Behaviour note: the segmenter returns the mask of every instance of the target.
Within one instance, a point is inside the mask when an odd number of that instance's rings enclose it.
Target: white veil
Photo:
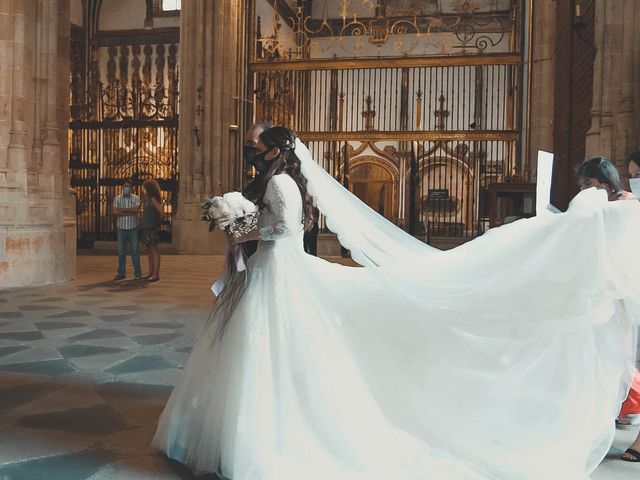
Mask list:
[[[358,299],[357,305],[376,304],[370,311],[355,310],[348,324],[356,344],[366,338],[370,345],[360,351],[362,368],[376,370],[372,383],[383,385],[381,397],[387,413],[418,412],[426,405],[435,410],[441,392],[455,387],[452,378],[459,380],[458,411],[477,413],[472,427],[451,413],[443,415],[451,432],[463,431],[475,452],[493,429],[500,432],[495,441],[522,448],[521,461],[530,456],[525,444],[548,445],[547,457],[570,455],[563,445],[576,442],[571,463],[590,473],[606,454],[614,436],[613,419],[628,390],[635,356],[635,329],[640,320],[640,258],[632,253],[640,233],[640,206],[635,202],[609,202],[600,190],[583,191],[575,198],[568,212],[522,220],[494,230],[455,249],[443,253],[417,240],[366,206],[317,164],[300,140],[296,140],[296,152],[310,192],[331,229],[359,265],[383,267],[369,270],[372,284],[384,285],[383,301]],[[451,439],[444,433],[437,441],[460,449],[460,439],[453,433]],[[409,381],[394,383],[402,371],[415,370]],[[438,418],[425,420],[422,432],[432,432]],[[409,417],[406,427],[415,426],[418,419]],[[350,295],[357,297],[358,285],[354,282]],[[450,340],[438,328],[452,331]],[[464,399],[466,391],[474,391],[472,398]],[[424,386],[415,379],[430,378]],[[485,458],[493,456],[489,445]],[[429,338],[438,340],[427,346]]]
[[[328,173],[314,161],[308,148],[297,138],[295,152],[301,163],[301,170],[307,181],[308,192],[314,199],[319,210],[326,218],[328,228],[337,235],[341,245],[349,250],[354,261],[363,266],[385,266],[403,260],[410,260],[427,255],[438,250],[423,243],[401,229],[366,205],[341,185]]]

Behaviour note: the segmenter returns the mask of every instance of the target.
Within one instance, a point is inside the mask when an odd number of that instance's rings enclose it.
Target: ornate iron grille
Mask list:
[[[253,81],[250,92],[254,119],[268,119],[295,129],[324,168],[376,211],[427,242],[444,246],[458,244],[484,232],[489,225],[489,184],[516,181],[527,173],[527,165],[521,165],[522,102],[524,73],[522,0],[506,0],[451,2],[443,10],[439,1],[414,2],[371,0],[357,7],[370,16],[362,19],[348,9],[356,6],[343,1],[339,18],[330,18],[326,5],[320,16],[312,17],[312,10],[299,1],[292,10],[288,2],[274,1],[272,11],[254,4],[250,26],[251,61],[249,67]]]
[[[328,62],[309,61],[272,64],[253,64],[254,82],[255,118],[272,119],[297,131],[302,139],[309,142],[314,155],[330,173],[373,208],[417,236],[433,244],[446,238],[458,243],[482,233],[488,225],[488,187],[490,183],[517,180],[522,169],[518,159],[520,133],[518,87],[522,64],[518,54],[501,54],[488,56],[353,61],[339,60]]]
[[[151,46],[133,46],[133,59],[129,64],[128,53],[128,47],[120,47],[119,78],[116,78],[115,61],[118,49],[110,47],[107,68],[107,87],[96,81],[90,86],[84,105],[76,92],[72,96],[72,119],[69,125],[70,145],[70,158],[69,163],[71,186],[76,190],[78,243],[79,247],[91,247],[96,240],[116,240],[116,218],[112,213],[113,201],[126,180],[132,180],[135,193],[140,194],[140,186],[147,177],[154,177],[160,185],[165,214],[165,219],[161,227],[160,238],[162,242],[171,242],[173,216],[177,210],[178,176],[178,83],[175,45],[169,46],[168,71],[165,75],[165,46],[156,45],[156,68],[155,83],[151,77]],[[74,80],[72,74],[72,92],[80,91]],[[138,57],[142,52],[146,58],[143,66]],[[130,63],[132,67],[130,80],[128,70]]]

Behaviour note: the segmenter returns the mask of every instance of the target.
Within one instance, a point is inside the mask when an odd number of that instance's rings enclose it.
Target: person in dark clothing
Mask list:
[[[161,198],[160,188],[156,180],[149,178],[143,182],[144,199],[142,219],[140,226],[140,240],[146,246],[148,253],[148,258],[149,276],[147,277],[149,282],[154,282],[159,280],[160,257],[158,242],[159,242],[159,231],[162,218],[164,214]]]
[[[255,161],[257,156],[260,152],[259,148],[257,147],[260,134],[264,131],[275,126],[271,121],[258,121],[252,125],[246,133],[243,152],[243,156],[248,165],[252,166],[259,172],[264,166]],[[242,244],[242,248],[246,256],[249,257],[254,254],[257,249],[257,240],[253,241],[249,241]]]
[[[313,256],[317,256],[317,244],[319,229],[318,221],[319,217],[319,211],[317,207],[313,207],[313,225],[311,229],[304,232],[304,240],[303,238],[305,252]]]

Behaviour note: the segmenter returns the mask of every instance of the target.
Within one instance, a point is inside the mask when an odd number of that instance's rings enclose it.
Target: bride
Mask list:
[[[258,145],[265,167],[245,194],[261,207],[258,228],[237,241],[259,240],[258,252],[248,260],[245,290],[232,308],[219,308],[200,336],[161,417],[154,444],[172,458],[189,465],[196,473],[212,472],[236,480],[330,479],[363,480],[515,480],[586,479],[607,452],[614,434],[614,422],[632,375],[635,349],[635,324],[640,319],[639,260],[630,256],[640,223],[639,202],[608,202],[605,194],[592,188],[577,195],[567,213],[539,215],[494,230],[452,251],[440,252],[419,242],[366,207],[327,174],[290,130],[276,126],[262,133]],[[304,253],[302,237],[311,207],[311,196],[341,242],[364,269],[335,265]]]

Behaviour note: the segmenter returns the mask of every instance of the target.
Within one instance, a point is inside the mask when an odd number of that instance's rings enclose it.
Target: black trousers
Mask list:
[[[303,238],[305,252],[313,256],[317,256],[317,242],[319,230],[317,222],[309,231],[304,231],[304,240]]]

